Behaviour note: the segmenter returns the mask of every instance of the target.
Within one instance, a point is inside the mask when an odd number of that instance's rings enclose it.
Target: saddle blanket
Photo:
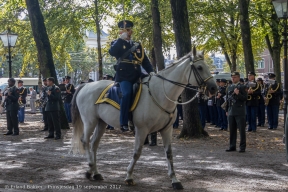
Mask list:
[[[112,83],[104,89],[97,100],[95,104],[107,103],[110,104],[117,109],[120,110],[121,94],[121,88],[113,85],[115,84],[113,83]],[[134,101],[130,109],[130,111],[133,111],[136,107],[140,98],[141,93],[142,89],[142,85],[140,82],[139,87],[134,98]]]

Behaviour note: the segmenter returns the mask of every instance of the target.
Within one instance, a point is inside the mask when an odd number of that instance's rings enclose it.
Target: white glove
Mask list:
[[[120,36],[121,39],[126,40],[128,39],[128,33],[127,32],[123,32]]]
[[[155,72],[150,72],[149,75],[152,76],[156,75]]]

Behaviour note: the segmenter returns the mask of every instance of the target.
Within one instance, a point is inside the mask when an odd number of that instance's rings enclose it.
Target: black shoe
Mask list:
[[[272,130],[274,128],[268,127],[269,130]]]
[[[53,135],[49,135],[46,137],[43,138],[46,139],[51,139],[55,137]]]
[[[12,135],[14,133],[9,131],[8,132],[3,135]]]
[[[209,124],[212,125],[216,125],[213,123]]]
[[[213,127],[217,128],[219,126],[216,125]]]
[[[55,139],[56,140],[58,140],[62,138],[60,136],[56,136]]]
[[[240,148],[239,153],[244,153],[245,151],[245,149],[241,149]]]
[[[228,152],[236,151],[236,149],[230,148],[225,151]]]
[[[262,125],[258,124],[256,125],[259,127]]]
[[[108,125],[107,124],[106,129],[110,129],[110,126]]]
[[[221,131],[225,129],[221,128],[219,130]]]
[[[222,130],[227,131],[227,127],[225,130],[225,128]]]
[[[42,129],[44,130],[39,130],[42,131],[48,131],[48,129]]]
[[[110,127],[109,130],[114,130],[114,127]]]
[[[125,126],[121,126],[121,128],[120,128],[122,132],[124,132],[129,131],[129,127],[124,125]]]
[[[20,134],[18,133],[13,133],[12,136],[18,136]]]
[[[154,143],[152,143],[148,146],[156,146],[158,144]]]
[[[246,132],[252,132],[252,130],[247,129]]]

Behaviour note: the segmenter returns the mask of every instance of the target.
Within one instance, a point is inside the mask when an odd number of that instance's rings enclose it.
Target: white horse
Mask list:
[[[168,164],[168,174],[172,181],[172,185],[174,189],[183,189],[181,182],[177,179],[174,171],[171,145],[172,135],[172,125],[176,118],[176,106],[177,102],[172,102],[177,100],[184,89],[186,85],[203,86],[213,95],[216,91],[216,84],[212,77],[208,68],[204,61],[204,53],[197,53],[195,47],[192,54],[187,55],[160,72],[155,76],[146,77],[143,80],[142,92],[137,106],[133,113],[133,120],[135,128],[135,143],[134,154],[130,163],[127,169],[127,175],[125,182],[129,185],[134,185],[133,176],[133,170],[137,160],[139,159],[146,136],[150,133],[157,131],[161,133],[165,150],[165,154]],[[73,97],[71,110],[74,124],[72,143],[72,151],[75,153],[79,152],[82,153],[86,152],[89,164],[89,169],[86,173],[86,177],[90,179],[93,173],[94,180],[103,180],[102,175],[98,172],[96,164],[96,156],[97,150],[100,140],[104,133],[106,125],[108,124],[114,127],[120,127],[119,119],[120,111],[109,104],[94,104],[103,90],[114,81],[102,80],[96,82],[84,84],[79,87]]]

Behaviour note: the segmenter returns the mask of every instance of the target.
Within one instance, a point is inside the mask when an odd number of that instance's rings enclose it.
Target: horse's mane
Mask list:
[[[193,59],[193,53],[192,51],[190,52],[184,56],[168,65],[167,67],[159,71],[159,72],[164,71],[173,67],[176,65],[180,64],[182,62],[188,58],[189,58]],[[201,53],[199,52],[197,52],[196,57],[196,58],[201,57],[203,57]]]

